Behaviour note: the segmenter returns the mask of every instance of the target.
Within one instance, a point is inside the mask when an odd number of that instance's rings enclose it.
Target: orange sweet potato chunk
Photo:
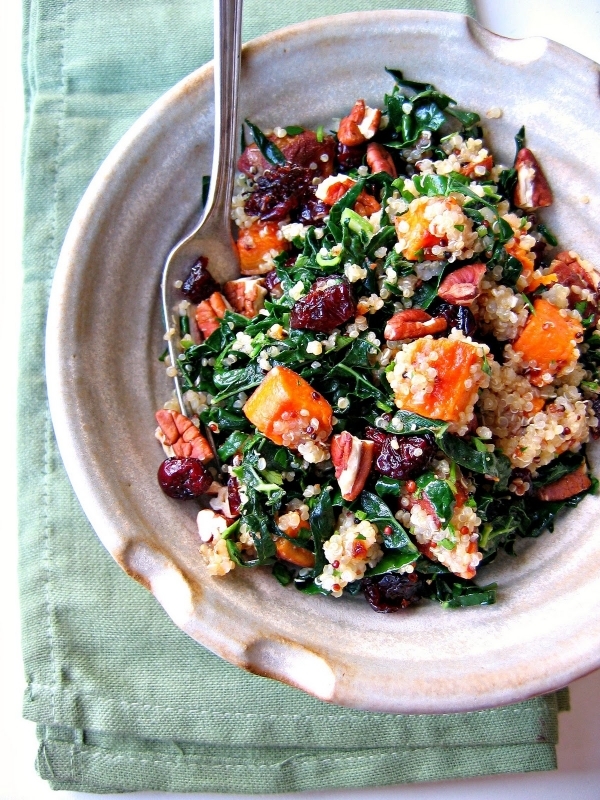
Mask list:
[[[275,546],[278,558],[303,568],[312,568],[315,564],[315,558],[314,553],[283,538],[277,538],[275,541]]]
[[[449,422],[458,422],[472,401],[474,393],[477,389],[471,368],[475,365],[482,367],[483,359],[476,347],[467,342],[445,339],[432,339],[428,337],[413,342],[412,358],[414,363],[418,362],[420,356],[428,357],[432,352],[436,352],[438,357],[434,363],[437,374],[433,381],[433,391],[424,395],[423,400],[418,400],[411,394],[405,395],[396,395],[396,405],[401,408],[431,419],[437,419]],[[471,385],[464,386],[470,381]]]
[[[530,315],[525,327],[513,344],[513,349],[521,355],[525,364],[531,371],[531,382],[537,385],[549,382],[541,377],[546,374],[554,376],[575,359],[575,341],[579,340],[583,333],[582,325],[572,318],[562,316],[559,309],[541,296],[534,301],[534,312]]]
[[[273,430],[274,423],[282,420],[286,411],[290,420],[297,420],[303,409],[308,411],[307,422],[314,417],[319,421],[319,431],[326,431],[328,437],[332,429],[332,409],[329,403],[306,381],[292,370],[282,366],[275,366],[267,375],[246,403],[243,409],[245,415],[256,428],[268,438],[277,444],[283,444],[282,436]]]
[[[287,240],[278,238],[279,226],[274,222],[255,222],[248,228],[241,229],[237,243],[241,274],[245,276],[264,274],[272,269],[271,265],[262,259],[273,249],[279,253],[289,247]]]

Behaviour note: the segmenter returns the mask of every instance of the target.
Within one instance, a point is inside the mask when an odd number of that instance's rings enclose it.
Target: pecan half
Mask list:
[[[591,485],[591,481],[587,474],[587,468],[584,461],[579,468],[572,472],[547,485],[540,488],[535,493],[537,498],[543,501],[558,501],[567,499],[588,489]]]
[[[224,316],[226,311],[229,307],[228,303],[220,292],[214,292],[209,298],[199,303],[196,309],[195,319],[199,330],[204,338],[208,338],[220,326],[220,321]]]
[[[159,427],[156,432],[156,437],[162,444],[166,454],[171,457],[184,458],[194,458],[204,462],[210,461],[213,457],[212,450],[208,442],[190,420],[179,412],[165,409],[161,409],[154,415]]]
[[[341,175],[332,176],[324,180],[316,189],[316,197],[327,205],[332,207],[342,197],[355,185],[356,181],[348,176]]]
[[[552,205],[553,197],[551,189],[539,163],[531,151],[527,148],[523,148],[518,152],[515,162],[515,168],[517,172],[517,182],[514,190],[513,201],[516,206],[524,210],[531,211]]]
[[[384,332],[385,339],[389,341],[398,341],[408,339],[414,339],[443,331],[447,328],[447,320],[443,317],[432,317],[426,312],[421,309],[406,309],[395,314],[388,320]]]
[[[261,279],[244,278],[226,282],[223,288],[223,293],[235,311],[249,318],[254,317],[263,306],[267,291],[262,284]]]
[[[356,199],[353,210],[360,215],[364,217],[368,217],[377,212],[381,209],[381,205],[376,198],[363,190]]]
[[[381,119],[381,110],[367,107],[363,99],[357,100],[349,114],[341,120],[337,135],[339,141],[346,146],[353,147],[362,144],[374,136],[378,129]]]
[[[480,295],[480,283],[486,271],[486,266],[480,263],[476,263],[458,269],[446,276],[442,282],[438,290],[438,296],[448,303],[456,305],[469,305]]]
[[[374,441],[365,441],[353,436],[349,432],[345,431],[333,437],[331,445],[331,458],[335,469],[335,473],[343,498],[348,501],[356,499],[362,490],[370,473],[375,447]]]
[[[374,142],[370,142],[367,147],[366,160],[369,167],[372,173],[385,172],[395,178],[397,177],[397,171],[392,157],[388,150],[381,144]]]

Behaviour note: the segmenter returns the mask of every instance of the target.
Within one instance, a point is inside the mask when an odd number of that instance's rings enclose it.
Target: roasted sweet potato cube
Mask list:
[[[275,222],[255,222],[248,228],[241,229],[237,243],[238,252],[240,261],[240,270],[242,275],[247,276],[264,274],[270,271],[273,267],[271,260],[264,257],[273,251],[277,254],[287,249],[289,245],[287,241],[279,237],[279,225]]]
[[[278,558],[302,568],[310,568],[314,566],[315,562],[315,558],[314,553],[305,548],[301,547],[286,539],[278,537],[275,541],[275,546]]]
[[[302,377],[286,367],[277,366],[270,371],[246,403],[243,410],[247,418],[263,434],[277,444],[284,444],[283,434],[288,429],[302,435],[302,430],[306,430],[306,438],[316,432],[321,442],[331,434],[332,426],[332,409],[329,403]],[[307,431],[314,418],[318,423],[318,429]]]
[[[534,301],[534,311],[529,317],[524,329],[513,344],[513,349],[522,355],[524,364],[531,371],[530,379],[536,386],[548,383],[566,367],[577,358],[576,345],[583,335],[582,325],[571,317],[561,315],[562,311],[541,296]]]
[[[465,415],[477,399],[477,392],[484,376],[482,371],[483,357],[480,347],[466,341],[450,339],[434,339],[428,336],[405,346],[393,372],[387,375],[395,394],[396,406],[431,419],[437,419],[449,422],[466,422]]]

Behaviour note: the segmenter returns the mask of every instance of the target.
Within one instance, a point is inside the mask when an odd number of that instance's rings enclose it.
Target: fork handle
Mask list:
[[[213,157],[211,176],[219,176],[219,181],[211,180],[204,212],[203,219],[214,218],[215,222],[222,221],[227,231],[230,222],[230,205],[233,188],[238,141],[237,136],[238,130],[237,121],[238,91],[241,61],[242,15],[243,0],[214,0],[214,67],[215,127]]]

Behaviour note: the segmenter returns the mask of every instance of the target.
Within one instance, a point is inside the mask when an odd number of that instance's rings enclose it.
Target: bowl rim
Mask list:
[[[106,185],[146,131],[150,130],[170,106],[182,98],[195,86],[206,81],[212,82],[212,60],[184,77],[159,97],[133,124],[109,152],[81,198],[66,235],[53,280],[48,309],[46,333],[46,378],[50,411],[59,450],[72,486],[96,534],[114,558],[117,547],[114,532],[110,530],[104,505],[94,491],[93,481],[86,471],[84,459],[69,423],[67,398],[70,388],[67,372],[60,358],[60,339],[63,328],[62,321],[68,307],[69,285],[78,268],[76,255],[79,243],[86,230],[102,212],[98,201]],[[458,705],[451,699],[433,708],[408,698],[390,708],[390,701],[382,707],[368,707],[378,711],[442,713],[476,710],[510,702],[515,702],[558,689],[570,682],[600,667],[600,650],[594,661],[583,665],[573,663],[569,669],[556,674],[542,673],[512,689],[510,696],[497,687],[472,697],[472,701]],[[321,17],[297,23],[262,35],[243,45],[243,56],[250,56],[274,45],[307,33],[315,33],[335,22],[356,25],[372,19],[460,21],[496,41],[531,41],[527,40],[509,40],[485,30],[469,16],[450,12],[396,9],[392,11],[361,11]],[[198,636],[186,631],[197,641],[233,663],[237,663],[229,654],[227,646],[206,645]],[[569,57],[594,66],[595,62],[564,46],[552,43]],[[166,599],[154,594],[178,626],[184,630]],[[299,686],[292,676],[279,673],[270,676],[294,686]],[[333,698],[334,703],[356,707],[355,701],[341,695]],[[304,690],[326,699],[331,699],[301,685]],[[134,578],[148,587],[142,576],[132,574]],[[542,37],[535,37],[535,41],[550,42]],[[238,663],[245,668],[256,672],[244,663]]]

